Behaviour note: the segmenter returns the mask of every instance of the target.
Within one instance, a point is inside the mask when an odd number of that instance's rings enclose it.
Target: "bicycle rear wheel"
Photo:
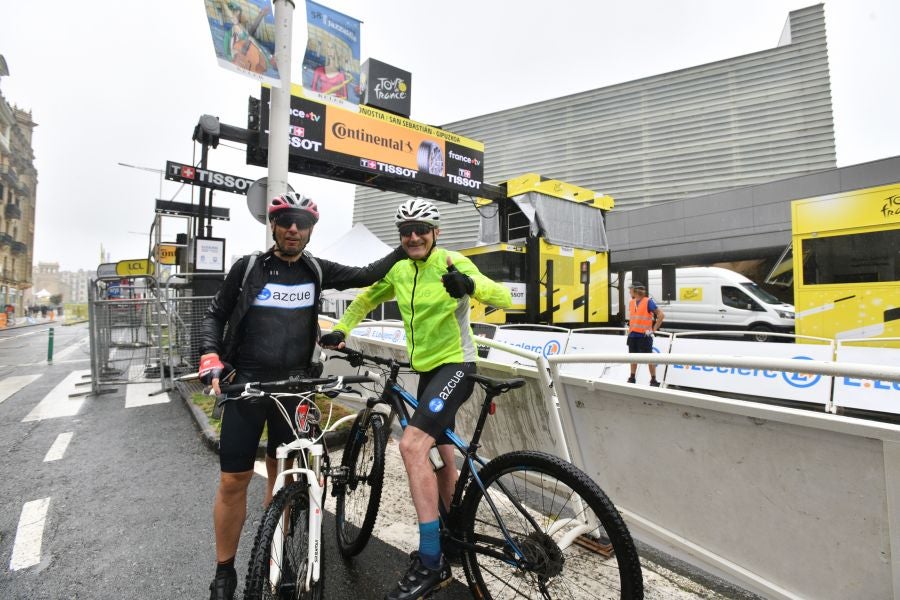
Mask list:
[[[359,554],[368,543],[376,520],[383,486],[386,436],[383,414],[372,411],[366,423],[361,423],[359,418],[352,427],[342,457],[341,466],[346,469],[346,480],[340,484],[333,483],[336,497],[335,519],[337,546],[342,556],[348,558]]]
[[[324,583],[324,566],[320,570],[320,580],[314,583],[311,590],[303,591],[310,563],[308,554],[309,534],[309,489],[306,481],[298,481],[289,484],[277,493],[264,513],[256,538],[249,563],[249,570],[244,595],[245,600],[293,599],[322,600]],[[283,534],[281,549],[273,549],[273,539],[277,531]],[[276,565],[280,571],[280,577],[272,582],[270,565]],[[322,546],[323,540],[320,532],[320,546],[319,550],[320,564],[323,556]]]
[[[461,510],[460,521],[463,539],[478,546],[478,551],[463,551],[463,565],[473,597],[496,600],[510,598],[643,599],[642,573],[634,543],[621,516],[599,486],[572,464],[543,452],[521,451],[502,455],[489,462],[479,473],[488,495],[474,482],[470,483]],[[520,561],[505,539],[502,524],[525,559]],[[500,521],[491,509],[488,497],[499,513]],[[493,556],[481,552],[493,552]]]

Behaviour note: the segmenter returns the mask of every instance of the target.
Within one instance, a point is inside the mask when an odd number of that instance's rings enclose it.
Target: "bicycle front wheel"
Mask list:
[[[311,568],[309,557],[309,489],[306,481],[299,481],[289,484],[277,493],[264,513],[251,555],[244,596],[245,600],[293,599],[323,600],[324,567],[320,569],[320,580],[311,584],[311,590],[306,590],[307,571]],[[321,566],[322,548],[322,536],[319,532],[320,546],[318,554]]]
[[[336,497],[335,517],[337,546],[342,556],[348,558],[359,554],[368,543],[376,520],[383,486],[386,437],[384,418],[381,413],[371,412],[368,420],[362,424],[358,418],[351,429],[340,464],[347,478],[340,484],[334,484]]]
[[[599,486],[572,464],[543,452],[519,451],[502,455],[489,462],[479,473],[487,494],[474,482],[470,483],[461,510],[461,531],[464,540],[477,546],[477,550],[466,549],[463,554],[463,565],[473,597],[495,600],[519,598],[614,599],[643,599],[643,586],[639,560],[633,541],[621,516]]]

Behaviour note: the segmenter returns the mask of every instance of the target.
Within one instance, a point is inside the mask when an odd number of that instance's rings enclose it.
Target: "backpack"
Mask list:
[[[242,290],[252,268],[261,253],[260,251],[256,251],[243,257],[245,266],[239,290],[240,292]],[[320,288],[322,284],[322,271],[321,266],[317,259],[308,252],[304,250],[304,254],[309,258],[310,263],[312,266]]]

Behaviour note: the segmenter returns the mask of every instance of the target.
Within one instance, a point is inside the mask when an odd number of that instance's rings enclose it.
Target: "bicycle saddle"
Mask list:
[[[497,379],[475,373],[468,375],[468,378],[482,385],[486,392],[496,395],[524,386],[526,382],[523,378]]]

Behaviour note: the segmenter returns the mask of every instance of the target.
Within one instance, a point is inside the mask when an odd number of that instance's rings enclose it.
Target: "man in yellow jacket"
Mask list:
[[[406,600],[422,597],[451,581],[451,572],[440,546],[438,500],[448,507],[458,474],[455,468],[454,448],[443,432],[447,427],[454,428],[457,410],[471,394],[474,384],[465,376],[476,371],[477,349],[469,321],[470,297],[499,308],[511,306],[511,291],[480,273],[476,266],[464,255],[435,246],[439,235],[440,213],[432,203],[415,197],[399,205],[395,220],[408,259],[397,262],[382,280],[374,284],[356,298],[330,333],[322,336],[320,343],[323,347],[342,347],[346,336],[366,315],[383,302],[396,298],[404,325],[410,362],[419,376],[418,406],[402,436],[399,447],[408,474],[410,490],[419,521],[420,542],[406,575],[386,598],[390,600]],[[428,459],[429,451],[436,442],[445,466],[435,474]]]

